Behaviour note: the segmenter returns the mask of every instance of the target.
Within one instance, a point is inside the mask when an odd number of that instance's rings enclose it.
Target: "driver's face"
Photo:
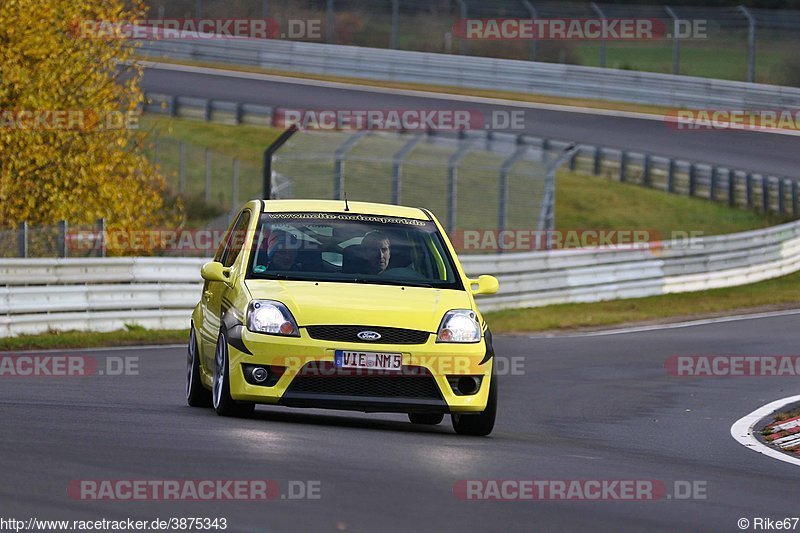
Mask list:
[[[370,243],[370,249],[368,258],[370,265],[379,274],[386,270],[390,261],[391,251],[390,241],[387,239]]]

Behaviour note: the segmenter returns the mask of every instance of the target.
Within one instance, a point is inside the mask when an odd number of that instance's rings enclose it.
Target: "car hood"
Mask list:
[[[445,312],[451,309],[471,309],[470,300],[466,292],[461,290],[367,284],[270,280],[247,280],[246,285],[253,299],[272,299],[284,303],[293,314],[299,326],[318,325],[352,325],[396,327],[436,332]]]

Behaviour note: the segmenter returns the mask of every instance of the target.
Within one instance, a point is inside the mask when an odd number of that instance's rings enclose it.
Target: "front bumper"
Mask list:
[[[285,337],[253,333],[240,326],[238,333],[242,339],[229,343],[230,392],[233,399],[268,404],[276,404],[294,407],[309,407],[354,410],[368,412],[481,412],[486,408],[493,359],[487,356],[485,340],[472,344],[436,343],[434,334],[422,345],[337,342],[310,338],[304,327],[300,329],[300,337]],[[343,371],[334,367],[335,350],[345,350],[402,354],[403,372],[375,371]],[[270,386],[250,384],[245,378],[243,365],[261,365],[283,368],[283,373],[277,381],[269,380]],[[460,394],[447,379],[459,376],[474,376],[481,381],[479,389],[474,394]]]

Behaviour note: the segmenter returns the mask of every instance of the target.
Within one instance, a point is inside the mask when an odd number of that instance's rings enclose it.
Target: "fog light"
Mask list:
[[[479,385],[478,380],[472,376],[464,376],[459,379],[457,386],[460,393],[465,395],[469,395],[473,394],[478,391]]]
[[[260,384],[264,382],[269,378],[269,374],[265,368],[261,367],[254,367],[251,373],[252,377],[255,382]]]

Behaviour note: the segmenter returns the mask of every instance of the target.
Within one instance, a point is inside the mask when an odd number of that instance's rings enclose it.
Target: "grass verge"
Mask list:
[[[140,345],[184,343],[188,337],[188,330],[146,330],[137,328],[133,330],[121,330],[109,332],[58,331],[4,338],[0,338],[0,351],[7,351],[82,348],[101,347],[132,346]]]
[[[651,297],[578,304],[562,304],[533,308],[500,311],[485,313],[493,333],[516,333],[585,328],[593,328],[637,322],[700,318],[736,311],[759,310],[800,306],[800,272],[778,278],[741,286],[694,292],[663,295]]]

